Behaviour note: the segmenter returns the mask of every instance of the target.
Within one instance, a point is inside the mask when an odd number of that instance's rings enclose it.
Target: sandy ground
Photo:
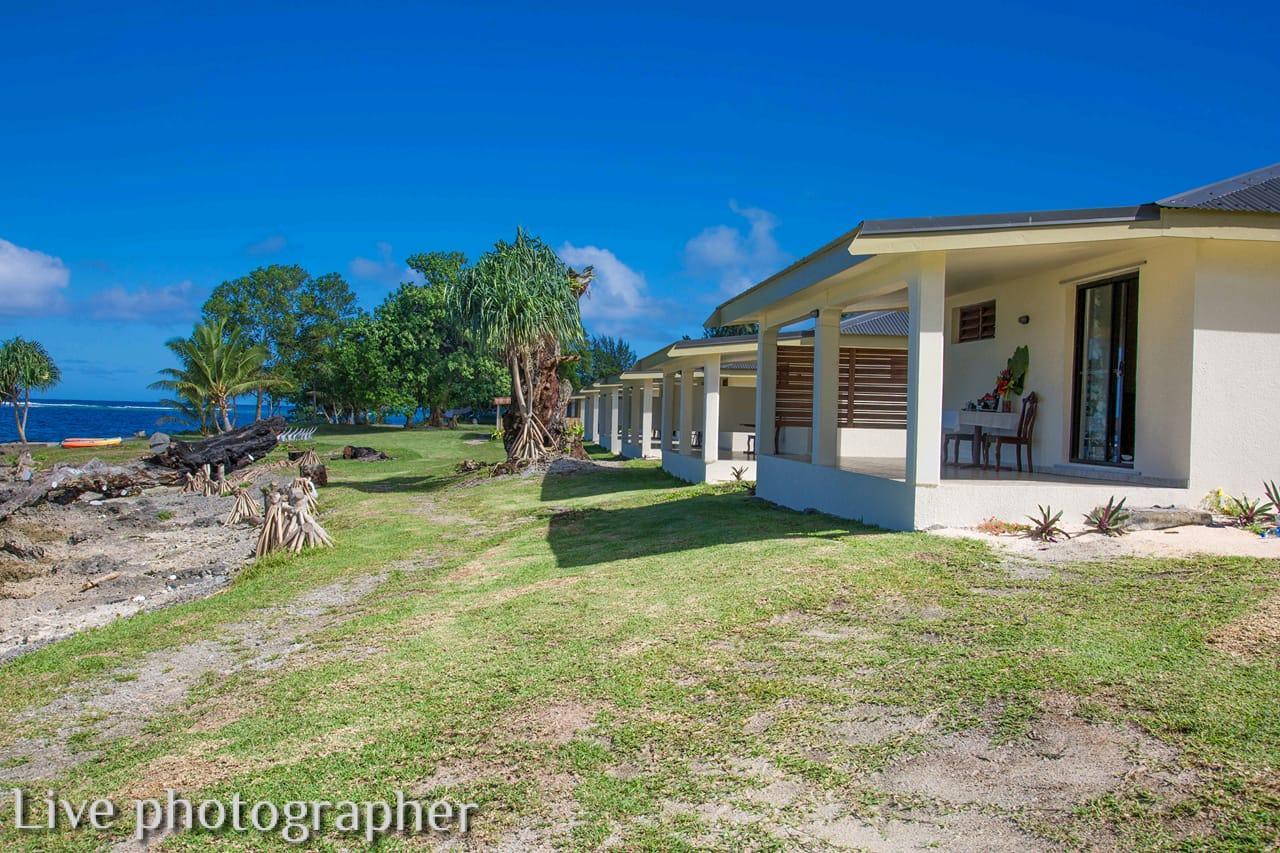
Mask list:
[[[1101,561],[1130,556],[1177,558],[1198,555],[1280,558],[1280,539],[1270,538],[1264,539],[1248,531],[1226,527],[1185,526],[1165,530],[1137,531],[1118,537],[1108,537],[1078,529],[1066,528],[1073,538],[1053,543],[1043,543],[1015,535],[991,535],[972,528],[944,528],[932,532],[942,536],[977,539],[1011,555],[1049,562]]]
[[[126,615],[209,595],[228,584],[236,571],[249,560],[256,530],[248,525],[222,526],[234,499],[184,494],[177,487],[157,487],[140,496],[102,500],[89,493],[68,506],[42,505],[21,511],[0,527],[0,550],[8,543],[12,547],[0,551],[0,661]],[[293,469],[265,470],[253,487],[271,480],[288,481]],[[92,589],[80,591],[87,580],[117,571],[121,576]]]

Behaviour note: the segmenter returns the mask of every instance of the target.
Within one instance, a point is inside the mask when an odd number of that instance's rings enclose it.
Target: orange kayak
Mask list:
[[[66,448],[90,448],[116,446],[122,444],[122,439],[118,437],[114,438],[70,438],[64,439],[61,443],[61,447]]]

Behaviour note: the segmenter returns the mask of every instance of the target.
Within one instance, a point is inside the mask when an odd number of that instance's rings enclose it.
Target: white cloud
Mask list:
[[[792,258],[779,247],[773,232],[777,225],[776,216],[762,209],[740,206],[732,200],[729,208],[748,222],[746,230],[730,225],[719,225],[705,229],[685,244],[684,259],[686,271],[696,277],[713,279],[724,295],[737,294],[785,266]]]
[[[578,247],[566,241],[557,252],[567,264],[577,269],[590,265],[594,267],[595,277],[580,303],[584,323],[594,334],[621,335],[643,334],[651,325],[651,321],[664,314],[662,304],[651,295],[644,276],[624,263],[610,250],[593,246]]]
[[[124,322],[143,322],[165,325],[172,323],[189,322],[196,317],[196,287],[191,281],[185,280],[178,283],[156,288],[140,287],[129,291],[121,286],[115,286],[91,295],[87,301],[90,316],[96,320],[108,320]]]
[[[349,269],[352,275],[357,278],[379,281],[389,285],[395,285],[402,282],[425,283],[421,274],[405,265],[395,261],[392,255],[393,247],[385,241],[376,243],[379,259],[357,257],[351,261]]]
[[[60,258],[18,246],[0,238],[0,315],[17,316],[34,316],[57,313],[65,309],[66,301],[63,291],[69,284],[70,271]]]
[[[283,235],[277,234],[273,234],[251,244],[246,247],[246,252],[251,255],[272,255],[281,252],[287,245],[287,240]]]

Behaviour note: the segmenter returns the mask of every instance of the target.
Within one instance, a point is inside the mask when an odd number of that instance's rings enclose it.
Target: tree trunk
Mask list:
[[[279,434],[288,427],[284,417],[276,416],[239,429],[192,443],[173,441],[165,452],[152,458],[155,463],[180,470],[194,471],[207,465],[215,469],[220,463],[228,473],[263,457],[276,446]]]
[[[264,395],[264,390],[260,388],[256,392],[256,399],[255,420],[262,420],[262,414]]]
[[[20,443],[25,444],[27,443],[25,432],[25,419],[20,416],[20,404],[17,395],[15,395],[12,402],[16,430],[19,438]]]

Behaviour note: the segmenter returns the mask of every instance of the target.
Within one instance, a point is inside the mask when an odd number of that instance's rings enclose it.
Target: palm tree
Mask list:
[[[161,370],[165,378],[154,383],[150,387],[172,392],[176,398],[162,401],[176,410],[179,415],[198,424],[202,432],[231,430],[235,428],[234,401],[239,396],[256,391],[284,387],[287,383],[266,373],[263,366],[268,355],[265,348],[255,344],[240,330],[228,327],[224,319],[213,319],[196,326],[190,338],[173,338],[165,344],[177,356],[181,367]]]
[[[61,382],[61,373],[49,354],[39,342],[26,340],[20,337],[15,337],[0,344],[0,400],[10,403],[13,407],[15,423],[20,443],[27,444],[26,427],[32,391],[47,391]]]
[[[509,460],[520,462],[543,458],[556,442],[538,410],[539,392],[544,382],[554,380],[562,345],[582,341],[583,335],[578,302],[589,276],[580,279],[545,242],[518,229],[514,243],[499,242],[457,282],[451,295],[460,315],[472,327],[480,344],[500,354],[511,376],[513,430],[505,436]]]

